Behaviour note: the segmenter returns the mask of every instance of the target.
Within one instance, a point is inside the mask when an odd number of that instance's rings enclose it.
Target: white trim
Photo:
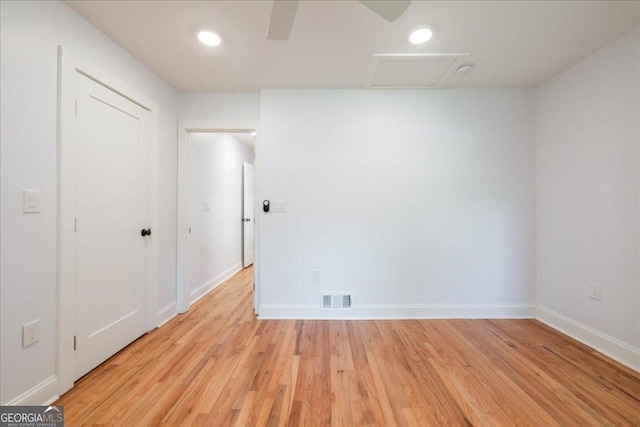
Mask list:
[[[355,305],[349,310],[340,310],[324,309],[319,305],[276,305],[262,304],[260,308],[259,319],[328,319],[351,320],[400,319],[518,319],[523,318],[527,319],[534,318],[535,312],[535,306],[528,304],[498,304],[476,305],[426,304]]]
[[[178,183],[177,206],[177,309],[180,314],[187,311],[191,303],[188,287],[187,254],[189,218],[188,207],[188,171],[189,161],[188,157],[189,149],[189,133],[203,133],[208,132],[215,133],[257,131],[255,147],[258,146],[259,122],[247,121],[179,121],[178,126]],[[256,226],[254,242],[254,280],[255,284],[254,299],[259,291],[258,257],[259,239],[259,215],[256,215]],[[259,193],[258,166],[259,158],[258,151],[254,146],[254,155],[255,181],[254,188],[255,206],[262,205],[257,203]],[[257,310],[257,306],[254,302],[254,309]]]
[[[435,89],[443,86],[462,63],[464,59],[470,57],[471,53],[380,53],[371,55],[363,87],[365,89]],[[373,83],[379,65],[381,61],[425,61],[441,59],[448,58],[454,61],[451,64],[439,79],[432,85],[374,85]]]
[[[261,183],[259,174],[260,168],[260,160],[262,157],[262,145],[259,141],[262,133],[257,131],[256,136],[254,138],[254,220],[255,224],[254,235],[254,253],[253,272],[254,288],[253,297],[254,314],[259,315],[260,299],[260,249],[260,226],[262,215],[261,205],[262,207],[261,197],[262,192],[260,185]]]
[[[543,323],[605,355],[618,362],[640,373],[640,349],[627,344],[617,339],[607,335],[592,328],[543,306],[538,305],[536,309],[536,319]]]
[[[76,204],[75,197],[63,197],[63,188],[73,188],[75,181],[76,171],[74,136],[75,95],[74,78],[75,68],[68,52],[59,47],[58,52],[58,157],[58,215],[57,232],[58,248],[57,271],[58,293],[57,316],[58,320],[57,355],[58,394],[62,394],[73,387],[75,371],[75,357],[72,345],[75,332],[76,294],[75,282],[76,248],[75,242],[72,238],[72,226],[68,218],[75,218]]]
[[[157,327],[159,328],[168,322],[174,317],[178,314],[177,307],[177,303],[174,301],[161,309],[157,312],[157,316],[158,322]]]
[[[118,79],[75,56],[65,48],[58,46],[58,125],[57,129],[58,147],[58,218],[57,230],[58,246],[57,272],[58,294],[57,314],[58,318],[57,361],[58,394],[60,395],[72,388],[75,377],[75,356],[72,343],[75,334],[76,294],[76,279],[75,275],[76,259],[76,246],[73,226],[76,209],[76,196],[75,192],[77,152],[75,146],[75,102],[77,93],[76,76],[79,73],[114,91],[150,111],[151,140],[150,153],[150,163],[149,226],[154,232],[148,242],[149,246],[147,302],[147,331],[154,330],[157,324],[158,237],[158,170],[159,154],[158,145],[159,109],[154,101],[132,89]]]
[[[147,331],[149,332],[156,328],[158,323],[157,313],[158,309],[158,280],[159,258],[158,237],[160,233],[158,232],[160,203],[159,200],[159,161],[160,157],[159,142],[159,131],[160,127],[159,118],[159,107],[155,104],[151,102],[151,124],[150,169],[149,218],[150,227],[155,233],[148,237],[149,248],[148,271],[148,283],[147,296],[149,305],[148,308]]]
[[[206,295],[222,283],[230,278],[243,269],[242,262],[238,262],[238,263],[227,269],[215,277],[206,282],[197,288],[191,291],[189,295],[190,299],[190,304],[193,304]]]
[[[6,406],[37,406],[41,405],[44,406],[52,403],[59,399],[59,396],[57,392],[58,386],[58,379],[55,374],[44,381],[9,402],[2,404]]]

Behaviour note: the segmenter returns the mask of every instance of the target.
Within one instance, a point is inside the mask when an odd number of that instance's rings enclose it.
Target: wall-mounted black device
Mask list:
[[[269,212],[270,204],[269,200],[264,200],[263,203],[263,211],[266,212],[264,213]]]

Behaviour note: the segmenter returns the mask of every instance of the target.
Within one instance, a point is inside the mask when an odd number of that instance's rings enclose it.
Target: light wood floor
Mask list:
[[[502,425],[533,426],[640,425],[640,375],[608,359],[585,346],[533,320],[298,321],[257,321],[252,312],[252,270],[247,268],[195,304],[190,311],[131,344],[81,380],[56,403],[65,405],[66,425],[253,425]]]

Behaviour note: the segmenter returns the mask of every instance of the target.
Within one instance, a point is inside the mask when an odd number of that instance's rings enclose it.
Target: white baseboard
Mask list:
[[[157,327],[161,327],[169,321],[178,314],[177,307],[177,302],[172,302],[161,309],[157,313]]]
[[[194,303],[214,289],[219,285],[231,277],[235,274],[242,269],[242,260],[236,264],[221,273],[217,276],[208,281],[194,290],[190,292],[190,304]]]
[[[523,318],[535,318],[535,306],[527,304],[502,304],[478,305],[421,304],[383,305],[358,305],[350,309],[324,309],[317,305],[273,305],[261,304],[259,308],[259,319],[331,319],[340,320],[395,319],[435,319],[458,318],[484,319]]]
[[[607,335],[579,322],[569,318],[546,307],[538,305],[536,309],[536,318],[543,323],[607,356],[628,367],[636,371],[640,372],[640,349],[636,348]]]
[[[31,406],[48,405],[58,400],[58,379],[56,375],[54,375],[9,402],[2,404],[8,406]]]

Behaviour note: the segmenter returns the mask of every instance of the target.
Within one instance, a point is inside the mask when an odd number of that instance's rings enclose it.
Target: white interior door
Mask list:
[[[243,167],[243,254],[243,266],[247,267],[253,264],[254,260],[254,235],[255,227],[254,200],[254,169],[252,164],[244,162]]]
[[[149,236],[141,236],[141,230],[147,228],[150,217],[149,206],[149,186],[150,112],[90,79],[78,74],[77,121],[78,173],[77,240],[77,278],[76,361],[75,378],[79,378],[146,332],[148,267]]]

